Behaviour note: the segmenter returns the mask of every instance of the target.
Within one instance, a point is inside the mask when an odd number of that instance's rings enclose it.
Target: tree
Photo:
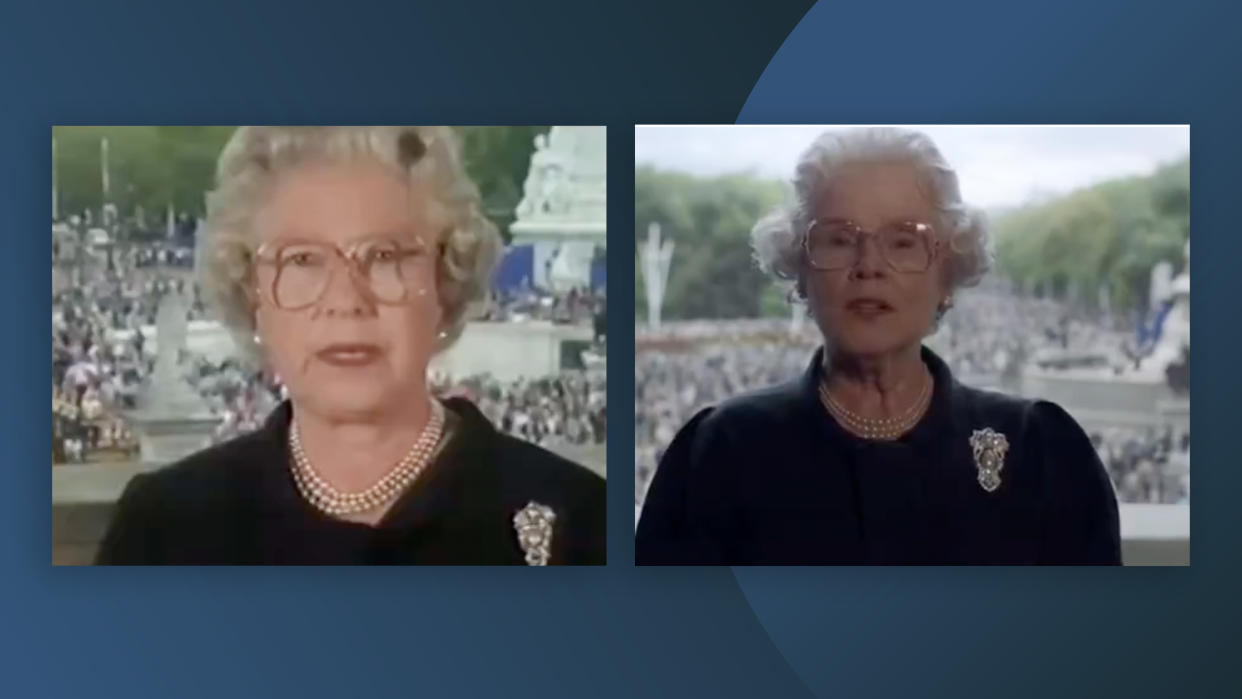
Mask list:
[[[53,127],[53,136],[57,144],[55,165],[62,214],[99,209],[105,203],[113,203],[124,216],[139,206],[151,213],[163,212],[170,204],[175,210],[202,216],[205,205],[202,195],[211,188],[217,156],[235,127],[228,126],[187,127],[183,126],[143,127]],[[106,137],[108,145],[109,202],[104,202],[101,143]]]
[[[1189,235],[1189,164],[1186,158],[1157,169],[1151,176],[1114,179],[1034,205],[1011,210],[997,218],[994,226],[998,264],[1002,272],[1024,286],[1045,283],[1060,291],[1073,284],[1091,291],[1104,284],[1110,288],[1114,308],[1144,309],[1149,292],[1151,267],[1160,260],[1180,261],[1181,247]],[[1096,295],[1089,293],[1079,300],[1090,306],[1096,302]]]

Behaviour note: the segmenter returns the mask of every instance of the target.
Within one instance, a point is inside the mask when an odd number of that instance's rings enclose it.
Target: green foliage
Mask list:
[[[169,203],[175,210],[201,216],[204,212],[204,193],[212,188],[217,157],[235,128],[231,126],[176,126],[104,127],[74,126],[52,128],[55,145],[55,174],[59,188],[59,208],[62,215],[89,209],[96,211],[103,205],[101,140],[107,138],[110,200],[125,217],[140,205],[155,222],[161,220]],[[465,165],[483,194],[485,212],[506,230],[520,199],[536,135],[548,131],[548,126],[490,127],[460,127]]]
[[[1182,247],[1189,235],[1189,160],[1184,159],[1157,169],[1151,176],[1123,178],[1098,184],[1049,201],[1008,212],[993,222],[999,271],[1029,288],[1042,284],[1059,291],[1076,284],[1083,292],[1081,301],[1089,306],[1098,302],[1095,292],[1103,283],[1109,286],[1114,308],[1142,308],[1148,296],[1151,266],[1164,259],[1179,264]]]
[[[56,148],[55,170],[59,187],[60,209],[63,215],[88,209],[97,211],[104,202],[102,179],[102,140],[106,137],[108,145],[109,200],[125,215],[139,205],[158,221],[169,203],[177,210],[201,215],[204,207],[203,195],[210,187],[217,155],[234,128],[227,126],[184,127],[171,126],[144,126],[140,127],[52,127]]]
[[[760,314],[764,317],[788,317],[792,314],[789,298],[789,290],[781,285],[773,282],[765,286],[760,296]]]
[[[640,247],[646,241],[648,224],[660,223],[662,238],[674,240],[675,246],[663,312],[665,319],[754,317],[764,312],[779,315],[787,313],[787,307],[772,302],[769,280],[752,262],[748,233],[759,217],[781,202],[784,196],[784,188],[779,182],[763,180],[749,174],[736,174],[705,178],[677,172],[661,171],[645,166],[637,169],[635,175],[635,239]],[[636,316],[645,318],[646,304],[640,257],[636,256]]]

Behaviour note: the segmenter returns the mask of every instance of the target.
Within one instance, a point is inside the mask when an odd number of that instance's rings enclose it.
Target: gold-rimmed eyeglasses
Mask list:
[[[852,221],[843,219],[812,220],[804,237],[803,246],[808,264],[814,269],[826,271],[840,270],[854,266],[860,258],[864,241],[868,238],[874,239],[882,258],[894,270],[905,273],[919,273],[927,271],[939,251],[940,242],[931,224],[915,221],[899,221],[890,223],[873,231],[866,231]]]
[[[373,302],[399,306],[409,301],[416,289],[431,283],[428,274],[432,270],[428,247],[419,239],[403,241],[385,237],[374,237],[338,244],[293,239],[269,242],[262,245],[254,253],[258,290],[268,292],[273,303],[282,310],[295,311],[312,306],[322,298],[337,272],[341,267]]]

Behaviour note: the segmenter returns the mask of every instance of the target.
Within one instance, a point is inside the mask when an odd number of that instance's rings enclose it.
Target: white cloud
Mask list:
[[[1189,126],[1056,127],[1044,126],[915,126],[931,136],[958,172],[964,198],[977,206],[989,207],[1018,205],[1036,195],[1061,193],[1111,178],[1149,173],[1157,166],[1189,153]],[[800,152],[822,131],[838,127],[810,126],[716,126],[637,126],[635,133],[635,162],[704,175],[751,170],[762,176],[788,179]]]

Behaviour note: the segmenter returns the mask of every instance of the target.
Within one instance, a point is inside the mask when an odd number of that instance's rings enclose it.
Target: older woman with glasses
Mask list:
[[[757,223],[751,237],[759,266],[792,285],[818,326],[824,340],[801,378],[702,410],[681,430],[664,455],[649,489],[637,531],[636,556],[639,563],[749,564],[917,563],[922,564],[1116,564],[1120,562],[1118,511],[1112,487],[1092,445],[1078,424],[1058,405],[977,390],[957,383],[944,362],[922,344],[951,305],[955,290],[977,283],[988,269],[987,236],[981,215],[962,204],[955,173],[925,134],[896,129],[871,129],[822,134],[801,157],[794,176],[795,203]]]
[[[278,378],[290,395],[258,431],[189,456],[179,463],[134,478],[124,491],[97,560],[104,563],[292,563],[595,564],[604,562],[604,481],[576,464],[496,431],[472,404],[462,399],[439,400],[428,391],[427,367],[434,354],[450,346],[461,333],[469,308],[482,299],[501,244],[496,228],[481,215],[478,190],[465,173],[457,139],[448,127],[242,127],[222,152],[198,259],[202,286],[243,348]]]

